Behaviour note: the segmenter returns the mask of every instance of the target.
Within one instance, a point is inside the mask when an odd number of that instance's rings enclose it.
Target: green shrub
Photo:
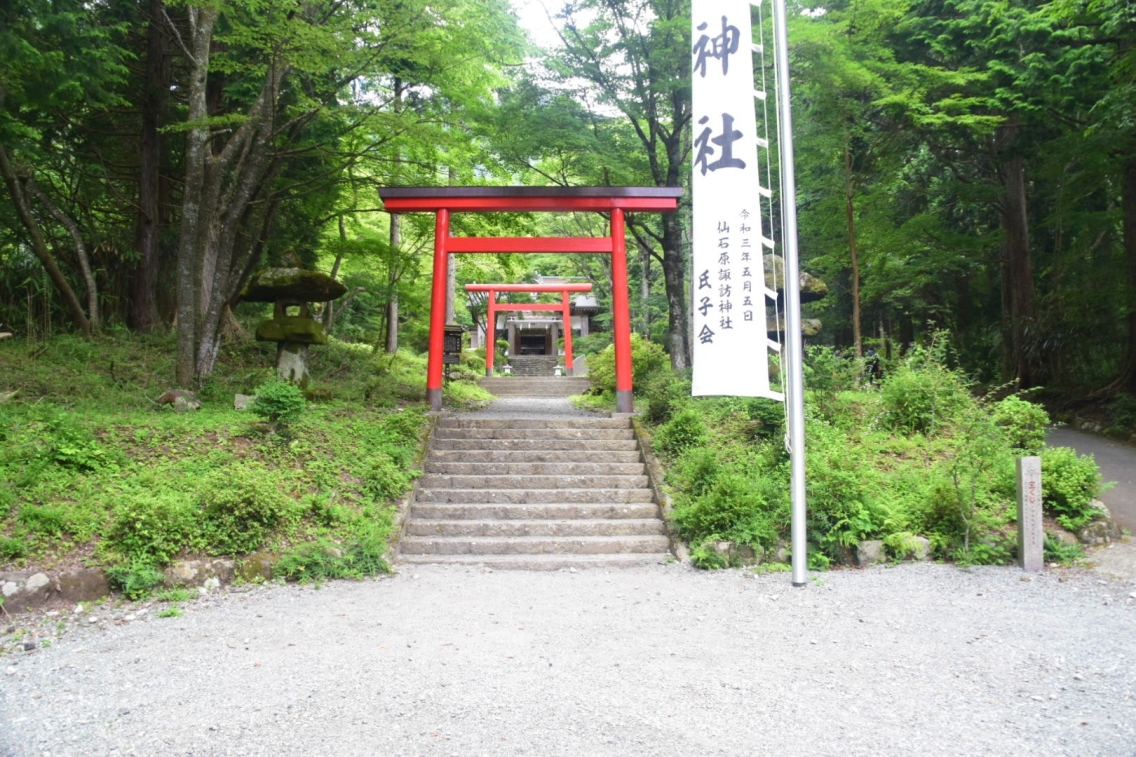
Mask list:
[[[698,496],[681,501],[674,511],[674,521],[681,535],[692,542],[715,538],[724,538],[757,546],[767,546],[775,543],[779,535],[779,523],[774,513],[779,487],[764,476],[747,476],[731,472],[719,474],[708,489]]]
[[[199,493],[199,501],[203,509],[204,517],[202,530],[210,551],[219,554],[242,554],[255,551],[287,512],[290,501],[277,487],[274,474],[260,464],[242,463],[224,467],[206,475]]]
[[[785,434],[786,414],[785,404],[768,398],[753,397],[744,399],[743,406],[746,416],[754,425],[751,431],[751,438],[780,441]]]
[[[20,524],[29,531],[36,534],[52,538],[59,537],[66,533],[69,527],[69,517],[63,507],[55,505],[45,505],[25,504],[20,507],[18,518]]]
[[[385,559],[386,540],[389,535],[389,519],[369,519],[356,533],[353,541],[345,546],[323,539],[298,545],[283,555],[273,568],[273,575],[292,581],[317,581],[346,578],[359,578],[391,572],[389,564]]]
[[[804,369],[804,383],[810,390],[827,394],[833,394],[843,391],[848,391],[856,388],[858,378],[862,371],[862,361],[857,361],[848,357],[838,356],[832,348],[819,345],[812,345],[807,348]]]
[[[688,407],[672,417],[668,422],[659,427],[654,434],[653,441],[655,449],[665,454],[676,455],[689,448],[702,445],[706,442],[708,435],[707,428],[700,415],[692,408]]]
[[[993,408],[993,421],[1002,428],[1012,448],[1022,455],[1039,455],[1045,446],[1046,430],[1050,421],[1048,414],[1040,405],[1023,400],[1016,396],[1010,396],[995,404]]]
[[[655,343],[647,340],[636,334],[631,334],[632,378],[633,386],[643,388],[651,375],[667,364],[668,358],[662,347]],[[614,345],[610,345],[601,352],[588,358],[589,376],[593,393],[615,392],[615,362]]]
[[[424,417],[422,410],[414,408],[396,411],[384,416],[380,424],[381,430],[389,435],[392,441],[404,448],[411,448],[416,447],[423,427]]]
[[[486,366],[486,361],[485,357],[486,353],[484,348],[479,348],[474,350],[467,350],[463,351],[460,357],[460,363],[462,367],[479,375],[484,374]]]
[[[386,502],[395,499],[400,496],[410,487],[411,475],[405,470],[388,454],[384,452],[377,452],[373,457],[368,467],[365,479],[365,484],[367,492],[378,501]]]
[[[962,377],[944,366],[936,356],[928,351],[916,349],[910,357],[890,372],[881,384],[881,396],[884,412],[882,420],[884,427],[910,434],[936,435],[962,409],[973,402]]]
[[[1081,545],[1076,543],[1068,544],[1052,534],[1046,532],[1043,550],[1045,562],[1055,562],[1069,566],[1085,556],[1084,550]]]
[[[1066,529],[1074,531],[1084,527],[1093,517],[1097,511],[1092,507],[1092,501],[1101,489],[1100,471],[1091,455],[1079,456],[1074,449],[1060,447],[1043,449],[1041,456],[1043,501],[1046,507],[1055,515],[1058,522]]]
[[[106,571],[111,588],[120,591],[126,598],[134,600],[145,598],[157,587],[162,585],[165,579],[164,574],[153,566],[141,561],[136,561],[127,565],[111,566]]]
[[[159,565],[165,565],[183,548],[188,544],[195,529],[195,513],[189,502],[177,499],[171,495],[132,491],[124,493],[114,512],[113,520],[106,535],[108,544],[125,557],[137,561]]]
[[[307,405],[302,390],[292,383],[278,379],[273,379],[257,387],[251,409],[254,414],[271,424],[274,428],[287,425],[297,420]]]
[[[1013,557],[1014,543],[1010,537],[999,537],[995,536],[987,540],[971,544],[968,549],[958,548],[952,552],[952,559],[960,565],[1004,565],[1010,563]]]
[[[720,554],[712,548],[711,543],[713,540],[708,541],[696,544],[692,548],[690,554],[692,564],[698,568],[709,570],[723,569],[729,567],[729,561],[727,557]]]
[[[894,559],[901,560],[915,555],[919,548],[919,543],[916,539],[916,535],[910,532],[903,531],[890,534],[883,539],[884,547],[888,555]]]
[[[691,400],[691,387],[689,379],[682,379],[670,370],[662,369],[654,373],[647,381],[641,392],[646,396],[646,407],[643,413],[643,420],[648,423],[657,424],[664,423]]]
[[[27,542],[23,539],[17,537],[13,538],[0,537],[0,560],[10,561],[19,559],[27,556],[30,550]]]
[[[722,471],[722,466],[714,449],[698,447],[689,450],[680,457],[667,473],[667,480],[674,483],[678,489],[694,497],[701,496],[713,486]]]
[[[1116,398],[1112,405],[1113,423],[1127,430],[1136,430],[1136,397],[1125,393],[1120,393]]]
[[[45,425],[50,438],[50,447],[48,454],[50,460],[59,466],[81,472],[92,472],[115,466],[119,462],[118,457],[105,448],[88,428],[82,425],[69,413],[60,411],[52,415]]]

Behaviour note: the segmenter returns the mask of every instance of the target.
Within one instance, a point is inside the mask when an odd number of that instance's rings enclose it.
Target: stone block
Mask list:
[[[268,341],[301,344],[313,344],[322,345],[327,343],[327,337],[324,332],[322,324],[310,318],[299,316],[285,316],[264,321],[257,327],[256,336],[257,341]]]
[[[238,411],[242,411],[250,409],[255,399],[255,395],[250,395],[236,394],[234,398],[234,409]]]
[[[930,540],[925,537],[917,536],[913,539],[916,545],[910,556],[914,561],[927,561],[931,559],[931,545]]]
[[[1111,525],[1108,521],[1098,520],[1089,524],[1078,533],[1078,537],[1081,543],[1086,546],[1095,546],[1110,543],[1112,539],[1112,530]]]
[[[268,580],[272,579],[273,568],[277,560],[276,556],[265,553],[258,553],[245,558],[236,569],[236,574],[244,581],[251,582]]]
[[[200,586],[210,579],[216,579],[221,583],[226,584],[231,583],[235,574],[235,561],[226,559],[215,559],[213,560],[186,560],[176,561],[164,570],[167,584],[174,586]]]
[[[856,548],[856,564],[863,568],[872,566],[885,561],[884,545],[882,540],[866,540],[860,542]]]
[[[28,607],[37,607],[46,603],[52,596],[54,588],[51,580],[45,573],[14,572],[0,573],[0,594],[3,598],[5,606],[17,610],[21,610]]]
[[[744,544],[737,544],[735,547],[735,553],[738,560],[744,565],[755,565],[763,561],[764,555],[764,551],[761,547],[756,548],[752,546]]]
[[[56,583],[61,598],[70,602],[87,602],[96,600],[110,595],[110,585],[106,574],[101,568],[83,568],[62,573],[57,576]]]
[[[1063,544],[1069,546],[1079,545],[1080,541],[1076,534],[1074,534],[1062,528],[1055,528],[1047,532],[1047,533],[1055,538]]]

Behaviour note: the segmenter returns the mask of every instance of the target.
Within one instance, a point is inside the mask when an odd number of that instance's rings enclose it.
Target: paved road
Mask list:
[[[1116,523],[1136,533],[1136,447],[1103,437],[1066,428],[1051,428],[1048,435],[1048,445],[1070,447],[1082,454],[1092,454],[1101,470],[1104,481],[1112,481],[1116,484],[1100,497],[1109,509]]]

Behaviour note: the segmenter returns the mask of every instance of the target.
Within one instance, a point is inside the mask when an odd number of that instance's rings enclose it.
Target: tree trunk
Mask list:
[[[1005,284],[1004,290],[1008,297],[1008,307],[1010,342],[1010,361],[1013,372],[1022,389],[1033,386],[1037,356],[1032,346],[1036,339],[1036,296],[1032,273],[1024,160],[1020,154],[1012,154],[1001,166],[1005,197],[1002,212],[1002,221],[1005,234],[1003,248]],[[1005,135],[1008,148],[1012,150],[1017,138],[1017,126],[1003,127],[1009,133]]]
[[[142,121],[140,146],[138,227],[137,238],[139,262],[131,284],[131,304],[129,315],[131,327],[139,331],[150,331],[161,323],[156,301],[161,224],[160,209],[160,191],[161,127],[162,115],[169,88],[170,70],[162,26],[164,14],[163,0],[150,0],[145,81],[145,89],[141,104]]]
[[[650,250],[645,246],[640,246],[640,272],[641,276],[640,289],[641,325],[641,333],[644,338],[650,338],[650,316],[649,301],[650,287],[649,283],[650,269]]]
[[[64,300],[71,313],[73,322],[82,333],[89,335],[92,329],[91,323],[84,311],[74,291],[67,280],[54,257],[48,248],[38,223],[32,213],[6,149],[0,144],[0,170],[19,218],[28,234],[33,252],[41,262],[53,284]]]
[[[685,370],[691,366],[688,332],[688,321],[685,264],[682,248],[681,227],[675,213],[662,214],[663,232],[662,238],[663,258],[663,273],[668,306],[668,326],[667,343],[672,368],[676,370]]]
[[[187,102],[188,108],[187,121],[196,125],[187,131],[185,158],[186,170],[177,261],[176,291],[177,297],[177,348],[176,383],[183,388],[192,388],[196,379],[197,331],[199,280],[196,272],[206,168],[206,152],[210,129],[204,123],[208,115],[206,96],[210,51],[213,29],[218,13],[216,9],[191,7],[187,8],[191,31],[191,49],[193,58],[190,62]]]
[[[852,330],[855,354],[858,359],[863,356],[861,324],[860,275],[857,238],[855,222],[854,201],[855,191],[853,185],[851,154],[850,148],[846,145],[844,151],[845,185],[845,202],[848,240],[851,264]]]
[[[100,328],[100,322],[97,284],[91,266],[85,243],[77,223],[58,208],[42,191],[31,178],[26,178],[25,182],[28,190],[67,231],[72,238],[81,273],[84,280],[88,302],[88,308],[87,312],[91,331],[96,334]]]
[[[188,122],[195,125],[188,130],[185,158],[186,174],[178,263],[178,353],[177,378],[180,385],[189,386],[213,371],[219,350],[225,313],[258,246],[252,243],[238,252],[237,239],[243,224],[248,223],[249,207],[271,175],[271,152],[275,106],[289,64],[281,57],[276,57],[265,72],[260,91],[238,128],[211,134],[207,119],[210,114],[208,69],[213,25],[218,11],[190,6],[188,10],[192,30],[188,95]]]
[[[1129,307],[1128,318],[1128,351],[1123,379],[1123,387],[1131,392],[1136,392],[1136,151],[1130,153],[1125,164],[1122,180],[1123,244],[1127,266],[1128,297]]]
[[[399,305],[397,285],[398,281],[397,270],[398,251],[401,244],[401,217],[397,214],[391,214],[390,219],[390,228],[391,266],[388,273],[389,291],[386,319],[387,319],[386,350],[387,354],[395,354],[398,349],[398,319]]]

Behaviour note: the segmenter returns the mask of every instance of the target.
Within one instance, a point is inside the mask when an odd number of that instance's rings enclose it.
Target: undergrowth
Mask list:
[[[226,345],[215,372],[201,388],[202,410],[178,414],[153,402],[172,383],[175,342],[169,335],[141,336],[117,333],[89,341],[66,335],[32,346],[13,339],[0,343],[0,395],[18,393],[0,405],[0,569],[44,569],[81,563],[105,566],[115,587],[131,598],[146,595],[162,583],[162,569],[176,558],[214,555],[241,556],[260,551],[282,556],[276,572],[287,578],[359,577],[389,570],[384,556],[392,522],[392,503],[411,487],[425,425],[425,357],[404,352],[374,355],[370,346],[333,342],[311,350],[312,387],[306,402],[289,386],[272,381],[273,346],[240,339]],[[445,402],[455,404],[483,401],[488,397],[474,382],[448,381]],[[257,394],[256,412],[233,410],[236,393]]]
[[[1068,530],[1078,530],[1099,514],[1091,504],[1101,487],[1099,472],[1093,459],[1065,448],[1045,448],[1046,411],[1014,394],[1001,400],[978,394],[965,376],[952,367],[942,339],[886,366],[880,381],[867,383],[862,365],[822,348],[811,348],[806,365],[806,474],[809,565],[815,568],[848,561],[861,540],[880,539],[893,560],[914,555],[925,537],[934,557],[970,564],[1002,564],[1016,558],[1014,461],[1016,456],[1041,454],[1043,463],[1043,496],[1046,513]],[[642,419],[653,432],[653,447],[666,465],[666,484],[674,497],[674,525],[691,546],[694,562],[703,567],[723,567],[729,562],[711,546],[721,540],[749,546],[766,555],[786,554],[790,521],[789,468],[784,438],[784,405],[764,398],[691,398],[689,378],[661,366],[643,378],[636,375]],[[1076,550],[1050,543],[1046,547],[1057,560],[1069,560]]]

